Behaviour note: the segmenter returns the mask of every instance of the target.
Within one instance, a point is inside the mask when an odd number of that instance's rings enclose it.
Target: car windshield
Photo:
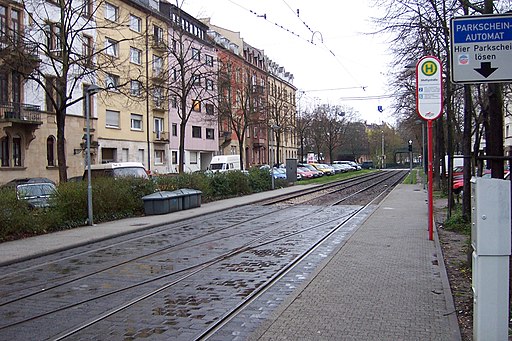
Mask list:
[[[26,184],[17,186],[18,198],[23,199],[37,197],[46,197],[51,195],[56,192],[56,187],[50,183],[45,183],[43,184]]]
[[[213,170],[221,170],[223,169],[223,165],[225,164],[221,163],[212,163],[214,164],[210,164],[210,169]]]
[[[115,168],[113,171],[115,177],[135,177],[146,178],[147,176],[146,170],[140,167],[125,167],[123,168]]]

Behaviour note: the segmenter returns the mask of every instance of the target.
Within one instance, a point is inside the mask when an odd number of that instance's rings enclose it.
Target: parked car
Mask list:
[[[331,166],[335,169],[335,173],[343,173],[347,172],[347,168],[343,165],[339,164],[332,164]]]
[[[51,197],[56,194],[57,189],[55,184],[52,180],[45,178],[21,178],[12,180],[1,187],[4,188],[13,188],[16,192],[17,199],[24,201],[32,208],[46,208],[50,206],[51,202]]]
[[[351,161],[334,161],[333,163],[333,167],[336,163],[336,165],[342,165],[346,170],[351,171],[359,170],[361,169],[355,162]]]
[[[91,165],[91,178],[102,177],[112,177],[116,178],[129,177],[135,177],[139,178],[148,179],[149,178],[148,173],[145,168],[143,164],[139,162],[122,162],[118,163],[113,163],[99,164]],[[85,169],[82,178],[87,180],[87,169]]]
[[[316,178],[320,177],[324,175],[324,173],[318,170],[310,164],[299,164],[298,167],[302,167],[308,169],[314,173],[314,178]]]
[[[364,169],[372,169],[374,168],[374,164],[373,161],[365,161],[361,164],[361,168]]]
[[[334,175],[335,173],[335,169],[330,166],[326,164],[320,163],[309,163],[318,170],[322,172],[326,175]]]
[[[287,179],[286,170],[282,168],[274,167],[273,169],[273,173],[274,179]]]
[[[315,177],[316,177],[316,172],[309,169],[305,167],[297,167],[297,174],[301,176],[301,179],[311,179]]]

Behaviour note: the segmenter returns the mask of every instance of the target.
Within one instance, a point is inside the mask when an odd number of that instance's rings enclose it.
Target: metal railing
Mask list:
[[[28,104],[7,102],[2,102],[4,103],[0,103],[0,119],[9,120],[32,121],[41,121],[41,116],[40,107],[35,105]]]

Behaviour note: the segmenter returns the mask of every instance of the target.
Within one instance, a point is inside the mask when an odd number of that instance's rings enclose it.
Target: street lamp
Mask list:
[[[88,219],[87,224],[92,227],[93,223],[93,215],[92,196],[91,173],[91,163],[90,142],[91,138],[90,129],[90,96],[91,96],[97,93],[102,89],[96,85],[91,85],[87,87],[85,97],[85,105],[86,127],[86,157],[87,179],[87,207]]]

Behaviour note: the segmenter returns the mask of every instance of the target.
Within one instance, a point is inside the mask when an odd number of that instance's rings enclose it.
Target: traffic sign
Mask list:
[[[433,120],[441,116],[443,103],[442,98],[442,65],[439,59],[433,56],[425,56],[419,60],[416,66],[416,106],[418,114],[425,120]]]
[[[512,14],[504,15],[487,15],[456,17],[451,19],[451,78],[454,83],[479,83],[508,82],[512,80],[512,27]]]

